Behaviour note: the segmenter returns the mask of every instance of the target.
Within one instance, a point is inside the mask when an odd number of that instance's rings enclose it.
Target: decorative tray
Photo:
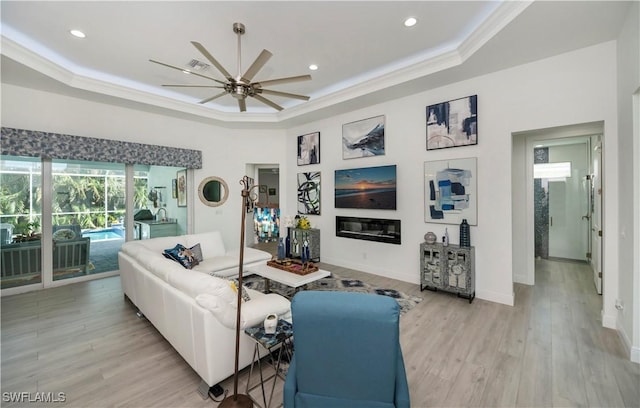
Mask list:
[[[279,269],[300,275],[304,275],[315,272],[320,269],[311,262],[307,262],[304,266],[300,261],[287,259],[283,261],[271,260],[267,261],[267,265],[271,267]]]

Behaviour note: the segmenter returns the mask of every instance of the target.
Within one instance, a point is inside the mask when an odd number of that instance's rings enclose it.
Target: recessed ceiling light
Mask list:
[[[75,30],[70,30],[70,34],[78,38],[84,38],[87,36],[82,31],[73,29]]]
[[[416,18],[412,17],[408,17],[404,22],[404,25],[407,27],[411,27],[415,25],[417,22]]]
[[[315,64],[311,64],[310,66],[309,64],[309,69],[314,71],[318,69],[318,66]]]

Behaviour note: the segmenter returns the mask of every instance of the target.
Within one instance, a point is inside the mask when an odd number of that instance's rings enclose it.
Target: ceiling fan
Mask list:
[[[253,78],[271,57],[272,53],[264,49],[243,75],[241,69],[241,37],[245,32],[245,26],[241,23],[233,23],[233,30],[237,35],[237,49],[238,75],[234,78],[199,42],[191,41],[194,47],[213,65],[221,72],[227,81],[222,81],[193,71],[150,59],[149,61],[160,65],[211,80],[221,85],[188,85],[170,84],[161,86],[169,87],[220,88],[224,91],[198,102],[204,104],[228,94],[237,99],[240,112],[246,112],[246,98],[251,97],[279,111],[284,108],[261,95],[264,94],[304,100],[309,100],[309,96],[295,94],[268,89],[264,89],[265,86],[309,80],[311,79],[311,74],[252,82]]]

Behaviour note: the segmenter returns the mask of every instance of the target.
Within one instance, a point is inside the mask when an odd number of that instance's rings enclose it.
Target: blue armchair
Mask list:
[[[386,296],[348,292],[316,291],[303,291],[296,294],[291,302],[295,351],[286,378],[283,397],[284,407],[327,408],[338,407],[355,408],[410,407],[410,399],[402,353],[399,341],[399,307],[396,301]]]

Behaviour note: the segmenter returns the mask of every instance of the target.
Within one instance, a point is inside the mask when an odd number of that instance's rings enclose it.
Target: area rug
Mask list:
[[[306,290],[345,291],[377,294],[390,297],[396,300],[400,307],[400,314],[402,315],[409,311],[416,305],[422,301],[422,297],[410,296],[400,291],[392,289],[375,287],[360,280],[343,278],[333,274],[330,277],[324,278],[307,285]],[[251,275],[243,278],[243,283],[246,287],[263,292],[265,286],[263,278],[257,275]],[[293,288],[271,281],[270,286],[271,291],[282,295],[289,298],[293,296],[294,292]]]

